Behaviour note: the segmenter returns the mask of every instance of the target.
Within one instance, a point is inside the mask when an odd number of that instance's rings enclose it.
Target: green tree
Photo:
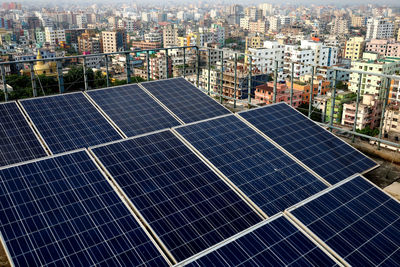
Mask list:
[[[73,66],[64,77],[65,91],[71,91],[84,90],[85,88],[84,79],[83,66]],[[87,67],[86,71],[88,82],[88,86],[93,89],[94,83],[94,73],[92,69]]]
[[[318,122],[322,122],[322,119],[321,110],[318,109],[314,107],[312,107],[311,114],[311,120]],[[296,109],[305,115],[306,116],[308,116],[309,106],[309,104],[305,103],[303,103]]]
[[[366,126],[366,127],[360,130],[361,129],[356,129],[356,132],[366,135],[371,136],[373,137],[378,135],[379,133],[379,129],[372,129],[368,126]]]

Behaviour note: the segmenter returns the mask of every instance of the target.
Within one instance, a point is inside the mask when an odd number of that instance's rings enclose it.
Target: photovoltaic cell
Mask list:
[[[140,265],[167,266],[166,262],[139,224],[91,159],[86,151],[79,151],[71,154],[62,155],[8,168],[0,169],[0,229],[12,259],[15,266],[92,266],[96,265],[113,266],[136,266]]]
[[[46,156],[47,155],[43,147],[26,120],[14,101],[6,103],[0,104],[0,166],[3,166],[33,159]]]
[[[122,139],[119,134],[97,110],[81,92],[76,93],[47,97],[35,98],[21,101],[21,103],[52,152],[55,154],[80,148],[83,148],[115,140]]]
[[[172,254],[177,261],[181,261],[261,221],[261,217],[221,179],[170,131],[163,131],[157,133],[93,148],[92,150],[118,184]]]
[[[281,146],[330,183],[334,184],[357,173],[361,173],[377,166],[376,163],[332,134],[284,103],[271,105],[261,108],[255,109],[240,113],[240,115]]]
[[[87,93],[116,124],[128,137],[163,129],[179,125],[181,124],[153,99],[137,85],[129,85],[125,86],[89,91]]]
[[[178,132],[239,188],[269,216],[277,213],[326,188],[327,186],[259,134],[233,115],[232,115],[175,128]]]
[[[176,78],[174,79],[163,80],[145,83],[140,84],[143,86],[161,102],[184,122],[187,123],[198,121],[230,113],[230,111],[225,108],[183,78]]]
[[[398,266],[400,259],[400,203],[390,197],[359,175],[342,184],[339,184],[316,198],[306,202],[288,211],[339,255],[347,261],[350,265],[357,266]]]
[[[232,240],[228,240],[226,244],[216,249],[211,251],[188,265],[189,266],[333,266],[337,265],[321,248],[317,246],[283,216],[280,216],[266,221],[252,231]]]

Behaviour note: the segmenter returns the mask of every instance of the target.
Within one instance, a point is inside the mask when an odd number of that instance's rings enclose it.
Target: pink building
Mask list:
[[[273,102],[273,86],[274,88],[273,82],[268,82],[268,83],[261,85],[257,86],[255,92],[255,99],[261,103],[270,104],[274,103]],[[278,83],[277,85],[277,89],[276,102],[285,102],[290,105],[290,88],[287,87],[286,83]],[[298,90],[293,90],[293,101],[292,103],[293,107],[297,108],[298,106],[302,104],[303,92]]]
[[[370,52],[374,52],[386,57],[400,57],[400,42],[396,42],[393,40],[383,40],[373,39],[365,44],[365,51]]]

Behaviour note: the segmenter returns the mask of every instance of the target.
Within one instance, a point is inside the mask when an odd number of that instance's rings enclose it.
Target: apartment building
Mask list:
[[[389,40],[384,40],[372,39],[372,40],[366,43],[366,47],[365,50],[369,52],[373,52],[385,57],[400,57],[400,42],[395,42],[393,39]]]
[[[273,94],[274,86],[274,82],[269,82],[262,85],[257,86],[255,92],[255,99],[257,103],[266,104],[272,104],[273,100],[274,92]],[[276,88],[276,102],[284,102],[290,105],[290,90],[285,82],[278,82]],[[293,90],[293,97],[292,106],[296,108],[302,104],[303,98],[303,91],[297,90]]]
[[[366,38],[367,40],[376,39],[388,39],[393,38],[394,34],[394,23],[389,20],[385,18],[369,18],[367,21],[367,29]]]
[[[88,53],[93,54],[102,53],[102,51],[100,35],[93,32],[94,31],[86,30],[85,33],[81,34],[78,38],[78,50],[80,54]]]
[[[126,38],[126,34],[125,30],[124,30],[118,29],[120,30],[108,31],[103,31],[102,34],[103,52],[106,53],[110,53],[120,51],[125,51],[127,48]]]
[[[396,73],[394,72],[400,71],[400,58],[390,57],[383,58],[379,58],[379,55],[375,53],[365,52],[362,60],[354,61],[351,66],[351,70],[357,70],[366,71],[371,73],[392,75]],[[386,79],[383,77],[372,75],[366,74],[350,73],[349,83],[350,81],[349,90],[356,93],[358,89],[358,84],[360,81],[360,75],[361,77],[361,95],[367,94],[378,95],[382,92],[382,88],[386,87]]]
[[[340,124],[342,121],[343,105],[350,102],[355,100],[356,98],[356,94],[352,92],[348,91],[338,91],[335,96],[335,99],[333,111],[333,122],[336,123]],[[330,121],[331,117],[332,107],[332,100],[331,93],[327,93],[328,99],[326,104],[326,108],[325,121]]]
[[[168,25],[163,28],[163,43],[164,47],[168,47],[177,46],[178,44],[178,37],[182,37],[183,35],[183,29],[178,28],[178,26],[174,24],[170,24],[172,25]]]
[[[399,142],[400,134],[400,105],[396,105],[392,104],[388,106],[387,106],[385,114],[384,119],[383,131],[386,133],[393,134],[395,138],[395,141]],[[396,139],[397,136],[397,141]]]
[[[352,60],[357,60],[361,58],[364,50],[365,45],[365,41],[363,37],[353,37],[346,41],[344,52],[344,58]]]
[[[51,45],[58,45],[62,42],[66,42],[65,30],[54,30],[51,28],[47,28],[49,27],[45,28],[45,34],[46,42],[47,42]]]
[[[381,102],[377,99],[375,95],[365,94],[362,99],[358,106],[358,111],[356,114],[356,102],[344,103],[343,106],[342,120],[341,124],[349,127],[353,127],[356,116],[357,118],[356,125],[356,129],[363,129],[367,127],[373,129],[379,126],[382,110],[382,106]]]

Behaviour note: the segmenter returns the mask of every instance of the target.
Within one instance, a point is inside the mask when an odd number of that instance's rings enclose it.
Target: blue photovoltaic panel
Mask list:
[[[286,104],[282,103],[240,113],[240,115],[281,146],[330,183],[334,184],[354,174],[363,172],[377,166],[375,162],[327,131]]]
[[[137,85],[126,85],[126,86],[103,89],[99,90],[89,91],[87,93],[116,124],[128,137],[163,129],[179,125],[181,124],[150,96]]]
[[[172,254],[177,261],[181,261],[249,227],[261,221],[261,217],[245,202],[221,179],[170,131],[161,132],[94,148],[92,150],[145,219]]]
[[[83,148],[115,140],[122,139],[119,134],[97,110],[83,94],[81,92],[69,94],[48,97],[36,98],[21,101],[22,105],[30,117],[52,152],[55,154],[80,148]]]
[[[253,230],[232,241],[228,240],[226,244],[202,256],[190,264],[192,266],[333,266],[337,265],[322,249],[317,246],[292,224],[283,216],[270,219]]]
[[[269,216],[277,213],[326,188],[327,186],[259,134],[233,115],[175,128],[185,138],[238,187]]]
[[[167,265],[164,259],[122,201],[85,151],[79,151],[74,153],[59,156],[0,170],[0,229],[13,262],[15,266],[88,266],[101,265],[108,266]]]
[[[0,166],[3,166],[33,159],[46,156],[47,155],[43,147],[26,120],[14,101],[8,103],[0,104]]]
[[[361,176],[358,176],[334,188],[296,208],[290,211],[295,217],[339,255],[347,261],[350,265],[357,266],[398,266],[400,261],[400,203],[390,197],[381,190],[377,188]]]
[[[177,78],[173,79],[163,80],[145,83],[141,84],[161,102],[184,122],[187,123],[198,121],[230,113],[230,111],[225,108],[210,97],[205,94],[189,82],[182,78]]]

